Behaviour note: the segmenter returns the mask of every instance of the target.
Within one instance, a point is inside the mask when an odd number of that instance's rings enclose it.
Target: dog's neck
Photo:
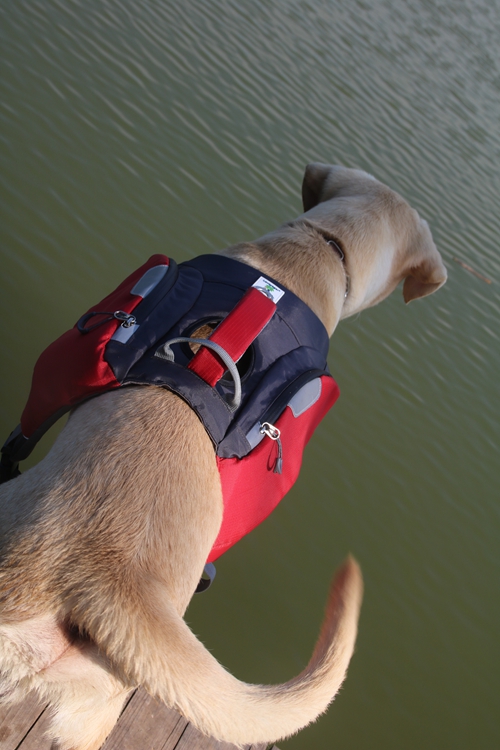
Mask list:
[[[307,304],[322,322],[330,337],[339,322],[346,296],[347,277],[342,261],[336,252],[321,246],[316,249],[308,247],[306,253],[300,244],[291,243],[287,248],[284,241],[282,251],[276,252],[276,241],[269,235],[253,243],[242,243],[226,249],[219,253],[249,265],[282,284]]]

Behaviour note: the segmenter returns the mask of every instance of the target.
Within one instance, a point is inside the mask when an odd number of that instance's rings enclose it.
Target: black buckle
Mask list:
[[[12,432],[7,439],[1,450],[0,471],[0,484],[8,481],[20,475],[21,473],[18,468],[20,460],[25,457],[23,448],[25,448],[27,439],[22,433],[20,424]]]
[[[195,593],[201,593],[207,590],[211,585],[216,575],[216,569],[213,563],[207,563],[204,568],[204,574],[209,577],[206,578],[202,577],[199,582],[195,591]]]

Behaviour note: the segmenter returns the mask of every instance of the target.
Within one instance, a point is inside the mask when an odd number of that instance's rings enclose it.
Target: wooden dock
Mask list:
[[[103,746],[101,750],[235,750],[235,745],[215,740],[203,735],[175,711],[156,701],[143,690],[138,688],[129,700],[115,728]],[[12,707],[0,707],[0,750],[51,750],[51,742],[45,735],[49,715],[33,695],[23,703]],[[269,747],[278,750],[274,745],[245,745],[245,750],[265,750]]]

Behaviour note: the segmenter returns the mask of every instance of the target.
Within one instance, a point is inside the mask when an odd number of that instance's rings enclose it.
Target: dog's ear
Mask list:
[[[302,185],[302,199],[305,213],[322,201],[321,196],[325,182],[333,167],[320,163],[311,163],[306,167]]]
[[[426,257],[418,266],[411,268],[409,275],[405,279],[403,287],[403,294],[405,303],[409,303],[413,300],[429,295],[438,290],[447,281],[447,271],[437,250],[434,247],[434,251],[430,257]]]

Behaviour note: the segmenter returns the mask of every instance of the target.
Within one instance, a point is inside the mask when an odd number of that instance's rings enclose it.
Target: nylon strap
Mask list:
[[[257,289],[252,286],[245,294],[226,318],[219,324],[210,337],[210,341],[216,343],[226,351],[234,362],[237,362],[270,320],[276,309],[275,302]],[[200,348],[187,367],[194,372],[212,387],[217,383],[227,369],[227,367],[216,353],[206,348]]]

